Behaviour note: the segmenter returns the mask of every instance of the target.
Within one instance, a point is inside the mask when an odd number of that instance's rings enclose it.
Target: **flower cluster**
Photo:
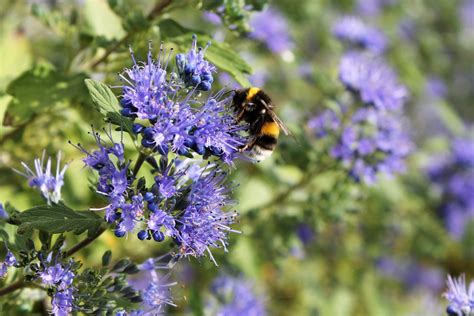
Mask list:
[[[133,127],[134,132],[142,136],[142,145],[165,156],[170,152],[188,156],[192,151],[202,155],[214,155],[227,163],[231,163],[238,151],[238,147],[245,144],[245,138],[239,134],[246,127],[237,124],[227,105],[231,101],[230,97],[223,99],[223,91],[211,96],[204,102],[197,100],[196,90],[209,91],[213,80],[212,74],[215,70],[215,66],[203,59],[205,50],[196,50],[196,40],[194,36],[192,49],[186,54],[177,54],[176,59],[178,74],[172,73],[168,76],[167,69],[168,61],[164,61],[166,53],[163,47],[157,61],[153,60],[149,50],[147,64],[138,64],[132,54],[133,67],[124,71],[121,77],[124,83],[121,102],[123,115],[135,119],[148,120],[148,124],[136,123]],[[185,89],[190,86],[194,88],[190,92]],[[183,84],[176,78],[181,77]]]
[[[471,281],[467,287],[466,284],[465,274],[456,279],[449,276],[447,282],[448,289],[444,296],[449,301],[449,305],[446,310],[449,316],[466,316],[471,315],[474,311],[474,281]]]
[[[328,109],[308,122],[309,127],[317,137],[325,137],[329,135],[336,135],[336,143],[331,150],[331,155],[341,161],[345,167],[349,169],[349,174],[357,181],[363,181],[370,184],[376,181],[377,174],[393,175],[402,172],[405,167],[404,160],[411,151],[413,146],[406,133],[401,118],[401,111],[407,95],[406,88],[399,84],[394,73],[381,59],[361,53],[352,52],[345,55],[342,59],[340,67],[340,80],[353,94],[356,100],[353,105],[340,105],[338,110]]]
[[[6,276],[7,271],[8,267],[12,266],[18,263],[15,257],[11,251],[9,250],[8,250],[4,260],[3,262],[0,262],[0,278],[2,278]],[[1,207],[1,203],[0,205]]]
[[[115,235],[121,237],[130,232],[138,231],[137,236],[140,240],[151,239],[160,242],[169,236],[180,247],[179,255],[199,257],[207,253],[212,257],[209,247],[225,247],[228,232],[234,232],[229,226],[235,221],[236,212],[226,213],[223,208],[231,202],[228,195],[229,191],[225,184],[226,173],[214,165],[202,167],[187,160],[180,160],[176,159],[171,161],[164,157],[160,160],[160,164],[153,163],[154,159],[148,160],[156,166],[154,182],[148,189],[144,183],[139,187],[133,185],[135,179],[123,157],[123,143],[114,143],[109,133],[111,144],[107,145],[96,132],[95,135],[99,149],[91,153],[80,147],[87,155],[83,162],[99,173],[97,192],[107,197],[110,203],[105,207],[106,211],[105,218],[107,222],[116,224]]]
[[[214,296],[207,301],[206,308],[207,314],[213,315],[226,316],[242,315],[261,316],[266,315],[266,309],[262,298],[256,293],[254,284],[248,280],[240,278],[228,276],[220,276],[212,283],[211,291]]]
[[[252,31],[249,35],[250,37],[258,40],[265,44],[272,52],[279,54],[291,51],[293,47],[291,36],[288,32],[289,28],[285,18],[281,13],[272,7],[268,7],[265,11],[252,14],[249,23],[252,28]]]
[[[66,164],[61,171],[60,168],[60,164],[61,154],[58,152],[56,168],[56,175],[51,174],[51,157],[49,157],[45,168],[44,164],[45,152],[43,152],[42,159],[36,158],[34,161],[35,172],[23,162],[21,163],[24,168],[25,172],[22,172],[15,169],[13,170],[17,173],[28,178],[30,187],[38,189],[46,200],[48,204],[60,202],[61,197],[61,189],[64,184],[64,174],[68,166]]]
[[[213,82],[213,77],[212,72],[216,71],[215,66],[204,59],[205,50],[211,45],[209,41],[204,49],[197,48],[197,38],[194,34],[191,50],[186,54],[176,54],[176,63],[179,75],[187,87],[196,87],[197,90],[208,91],[210,90]]]
[[[52,313],[56,316],[70,315],[74,307],[74,294],[76,290],[73,284],[75,273],[71,271],[72,261],[65,265],[59,263],[51,264],[51,258],[48,258],[48,260],[42,263],[43,269],[38,275],[44,285],[54,290],[51,305],[52,303]]]
[[[339,79],[348,89],[355,92],[365,104],[374,106],[380,109],[391,110],[400,110],[408,96],[408,91],[405,86],[400,84],[394,71],[380,58],[367,53],[353,52],[349,52],[342,57],[339,68]]]
[[[357,17],[351,16],[346,16],[337,20],[333,27],[332,31],[334,35],[338,39],[369,50],[375,53],[379,54],[384,52],[387,46],[387,40],[384,34],[377,29],[367,25]]]
[[[470,136],[457,138],[452,141],[450,153],[432,162],[428,168],[427,172],[430,179],[439,189],[441,192],[443,203],[440,209],[440,214],[444,218],[447,229],[453,237],[459,239],[463,236],[468,223],[474,219],[474,197],[472,193],[474,190],[474,139]]]
[[[236,213],[224,210],[231,202],[229,196],[230,188],[225,185],[227,173],[222,170],[219,164],[210,161],[204,166],[203,160],[214,155],[225,163],[231,164],[238,147],[244,144],[245,139],[238,133],[246,126],[239,126],[226,108],[226,100],[219,100],[222,95],[222,91],[204,101],[199,101],[194,94],[195,90],[183,92],[184,86],[175,80],[176,76],[167,77],[166,66],[160,59],[165,54],[162,48],[158,62],[153,61],[149,51],[147,64],[139,65],[133,56],[134,66],[121,77],[130,85],[123,86],[122,105],[122,115],[149,121],[147,125],[134,124],[134,132],[142,135],[142,150],[132,172],[130,162],[125,160],[123,138],[117,143],[112,136],[112,131],[104,131],[108,138],[105,142],[98,133],[94,132],[98,149],[92,152],[86,150],[80,145],[76,146],[86,154],[85,163],[99,174],[97,192],[108,198],[109,204],[97,210],[105,209],[105,221],[115,225],[115,235],[121,237],[134,232],[140,240],[153,240],[160,242],[169,237],[179,248],[175,257],[200,257],[208,253],[214,263],[210,248],[226,247],[228,232],[236,232],[229,227],[235,221]],[[177,55],[178,73],[187,76],[188,70],[203,77],[204,82],[212,83],[204,72],[215,70],[213,66],[203,60],[203,51],[196,51],[196,38],[193,36],[193,47],[187,55]],[[152,167],[153,183],[146,183],[145,178],[136,179],[137,172],[145,161]],[[191,150],[203,157],[191,159]],[[162,156],[157,163],[157,155]],[[180,155],[188,157],[183,160]]]

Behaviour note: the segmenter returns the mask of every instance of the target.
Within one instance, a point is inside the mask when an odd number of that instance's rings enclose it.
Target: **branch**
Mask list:
[[[15,282],[4,288],[0,289],[0,296],[2,296],[8,294],[26,286],[27,285],[25,281],[26,280],[20,280],[16,282]]]
[[[89,236],[74,246],[66,252],[66,257],[68,257],[74,254],[75,253],[88,245],[100,236],[106,229],[104,226],[101,226],[94,235],[90,236]]]
[[[131,31],[130,31],[121,39],[113,45],[108,49],[106,50],[105,54],[91,65],[91,68],[94,69],[99,65],[108,59],[109,56],[118,48],[128,41],[131,36],[133,32]],[[159,3],[152,9],[147,17],[147,20],[152,20],[157,16],[168,6],[174,1],[172,0],[163,0],[163,1]]]

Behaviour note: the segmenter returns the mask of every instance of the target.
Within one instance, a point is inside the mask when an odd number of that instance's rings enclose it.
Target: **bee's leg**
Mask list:
[[[253,147],[257,139],[257,137],[252,137],[245,145],[239,148],[239,152],[243,152],[247,150],[249,148]]]
[[[238,114],[236,118],[236,119],[239,123],[242,119],[245,113],[245,109],[242,109]]]

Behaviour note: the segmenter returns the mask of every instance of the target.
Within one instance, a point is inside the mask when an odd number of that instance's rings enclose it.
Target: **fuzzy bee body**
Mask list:
[[[288,136],[290,133],[273,111],[274,105],[269,96],[262,90],[256,87],[246,88],[247,89],[236,90],[233,99],[232,105],[236,113],[236,117],[238,121],[244,121],[249,123],[249,129],[250,139],[240,150],[242,153],[248,151],[250,157],[258,161],[260,161],[270,156],[274,150],[278,142],[278,138],[281,130]]]

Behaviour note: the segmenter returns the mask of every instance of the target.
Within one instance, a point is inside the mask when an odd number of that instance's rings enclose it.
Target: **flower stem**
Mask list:
[[[117,42],[108,49],[107,50],[103,56],[96,61],[91,65],[91,68],[94,69],[102,63],[106,61],[111,54],[118,48],[127,42],[133,33],[132,31],[127,33],[124,37]],[[147,18],[148,20],[152,20],[157,16],[168,6],[174,1],[170,0],[163,0],[154,7],[148,15]]]
[[[136,176],[139,170],[146,159],[147,157],[147,155],[141,152],[140,151],[139,157],[138,157],[135,165],[133,171],[133,175]]]

